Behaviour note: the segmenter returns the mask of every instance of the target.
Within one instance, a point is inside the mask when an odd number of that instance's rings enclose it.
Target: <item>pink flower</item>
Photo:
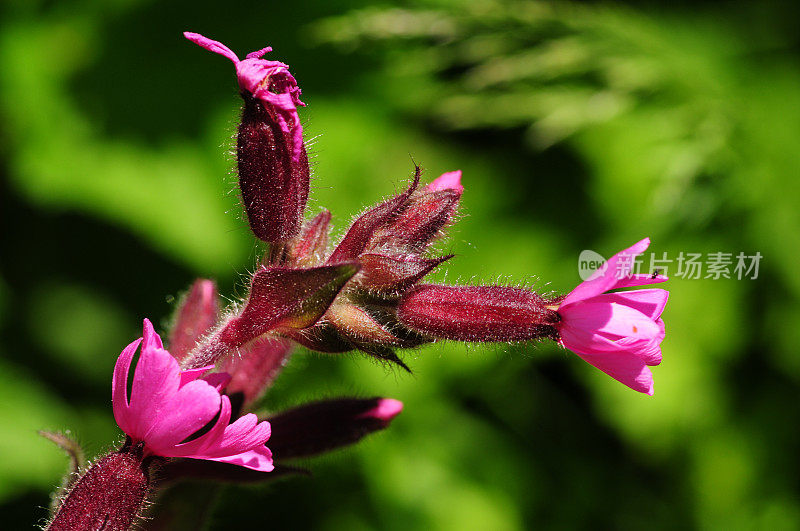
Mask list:
[[[668,291],[661,289],[650,289],[605,293],[610,290],[662,282],[668,279],[662,275],[630,274],[634,258],[645,251],[650,242],[648,237],[631,247],[618,253],[611,258],[587,280],[576,287],[560,304],[557,311],[561,319],[557,325],[562,346],[576,352],[581,358],[634,390],[653,395],[653,380],[649,366],[659,365],[662,358],[660,345],[665,336],[665,328],[661,316],[668,298]]]
[[[239,60],[238,56],[225,45],[196,33],[184,32],[184,36],[191,41],[208,50],[228,58],[234,63],[240,88],[266,104],[273,110],[282,131],[293,139],[293,162],[298,162],[301,156],[302,146],[302,128],[297,110],[297,105],[306,106],[300,99],[301,90],[292,74],[288,70],[288,65],[278,61],[271,61],[260,58],[265,54],[272,51],[272,47],[266,47],[260,50],[249,53],[244,60]]]
[[[145,454],[167,457],[181,457],[225,462],[264,472],[273,471],[272,454],[265,445],[271,431],[269,422],[259,422],[254,414],[244,415],[231,424],[231,405],[228,397],[220,394],[222,383],[220,375],[210,375],[207,381],[199,378],[213,366],[181,372],[178,361],[163,347],[160,337],[155,332],[149,320],[145,319],[143,337],[133,342],[123,350],[115,365],[113,378],[112,397],[114,416],[121,429],[136,442],[143,442]],[[134,374],[130,398],[127,391],[129,370],[136,350],[141,343],[141,352]],[[193,439],[186,440],[206,426],[219,414],[217,420],[206,433]]]

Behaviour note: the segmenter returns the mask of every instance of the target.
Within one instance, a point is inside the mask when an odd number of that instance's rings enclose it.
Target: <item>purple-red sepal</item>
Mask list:
[[[261,268],[252,278],[249,296],[241,312],[228,320],[212,335],[200,345],[184,363],[184,369],[201,367],[213,364],[232,351],[236,350],[268,332],[280,333],[309,327],[321,318],[342,288],[360,270],[357,263],[349,262],[311,268],[294,268],[279,266]]]

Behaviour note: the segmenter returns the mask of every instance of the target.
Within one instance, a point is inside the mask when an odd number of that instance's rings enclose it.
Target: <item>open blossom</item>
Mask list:
[[[660,345],[665,335],[665,328],[661,316],[668,298],[668,291],[661,289],[647,289],[605,293],[610,290],[662,282],[668,279],[661,275],[631,274],[633,259],[648,248],[650,241],[646,238],[612,257],[588,279],[579,285],[561,301],[557,311],[561,319],[557,325],[562,345],[578,354],[582,359],[635,390],[653,395],[653,380],[649,366],[658,365],[662,359]]]
[[[219,375],[210,375],[206,380],[200,377],[214,366],[181,371],[178,362],[163,346],[160,337],[155,332],[149,320],[145,319],[143,337],[133,342],[124,349],[116,363],[113,377],[112,400],[115,419],[122,430],[137,443],[144,443],[145,455],[202,459],[233,464],[264,472],[273,471],[272,454],[265,444],[270,436],[270,423],[259,422],[255,414],[244,415],[231,424],[231,403],[227,396],[221,395],[215,384],[221,383]],[[135,353],[141,343],[141,352],[134,374],[130,397],[127,390],[129,369]],[[188,440],[192,435],[210,424],[217,417],[216,421],[204,435]]]

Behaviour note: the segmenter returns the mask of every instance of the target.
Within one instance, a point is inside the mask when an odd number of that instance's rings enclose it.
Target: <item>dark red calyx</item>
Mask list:
[[[202,367],[216,362],[224,356],[269,332],[280,333],[310,327],[321,318],[343,287],[359,270],[358,263],[349,263],[309,268],[265,267],[256,272],[252,279],[248,298],[242,310],[219,327],[217,331],[196,348],[183,364],[185,369]]]
[[[245,209],[250,227],[256,237],[268,243],[285,242],[297,234],[300,228],[309,193],[310,171],[305,146],[298,157],[293,157],[294,147],[291,132],[282,131],[280,124],[263,102],[243,92],[244,106],[237,136],[237,160],[240,188]]]
[[[419,285],[405,294],[398,305],[397,314],[399,322],[412,330],[438,338],[465,341],[491,342],[496,341],[518,341],[557,336],[555,325],[558,321],[558,315],[552,308],[552,302],[536,293],[521,288],[498,286],[463,286]]]
[[[103,457],[95,463],[77,480],[61,502],[52,521],[46,529],[53,531],[98,530],[111,531],[128,531],[137,519],[147,496],[150,481],[146,463],[143,462],[141,446],[127,446],[122,450]]]
[[[451,220],[457,208],[462,192],[452,189],[433,191],[423,188],[412,195],[402,213],[386,226],[376,231],[368,247],[372,249],[390,248],[403,250],[406,252],[421,253],[438,237],[442,234],[445,227]]]

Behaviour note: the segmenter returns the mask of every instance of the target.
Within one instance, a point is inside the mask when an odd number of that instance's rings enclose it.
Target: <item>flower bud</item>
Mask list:
[[[328,263],[335,264],[344,261],[356,259],[365,249],[376,231],[394,219],[402,211],[411,195],[417,188],[421,172],[420,168],[416,167],[413,181],[406,191],[366,211],[355,220],[339,244],[328,259]]]
[[[319,214],[303,226],[300,232],[289,244],[287,263],[290,265],[307,267],[318,264],[323,260],[328,244],[328,234],[331,214],[327,209]]]
[[[171,330],[169,343],[170,351],[177,360],[181,361],[195,346],[200,339],[214,328],[217,322],[219,311],[218,296],[215,284],[212,280],[199,279],[194,282],[189,292],[182,300],[177,310],[174,324]]]
[[[463,341],[520,341],[548,337],[553,338],[557,337],[556,325],[559,319],[554,306],[557,302],[547,300],[535,293],[521,288],[498,286],[463,286],[421,285],[409,291],[400,301],[397,312],[399,322],[417,332],[439,338]]]
[[[450,222],[457,208],[463,189],[459,182],[453,182],[453,178],[442,179],[450,174],[444,175],[412,195],[401,213],[386,226],[376,231],[369,245],[370,249],[392,248],[414,253],[422,253],[430,243],[442,233],[442,229]],[[461,172],[450,172],[459,176]]]
[[[292,351],[292,344],[287,340],[270,338],[253,342],[241,349],[239,355],[228,358],[222,369],[232,377],[226,388],[226,393],[232,397],[241,393],[243,408],[258,400],[284,367]]]
[[[270,444],[276,460],[313,456],[356,443],[368,434],[385,429],[402,410],[403,405],[399,400],[383,398],[359,399],[352,398],[322,401],[301,406],[273,416],[268,419],[274,431]]]
[[[128,531],[139,514],[148,492],[149,480],[147,465],[143,463],[141,446],[128,446],[117,452],[103,457],[89,468],[80,479],[75,482],[71,489],[62,500],[52,521],[47,528],[50,531],[65,531],[102,529],[109,531]]]

